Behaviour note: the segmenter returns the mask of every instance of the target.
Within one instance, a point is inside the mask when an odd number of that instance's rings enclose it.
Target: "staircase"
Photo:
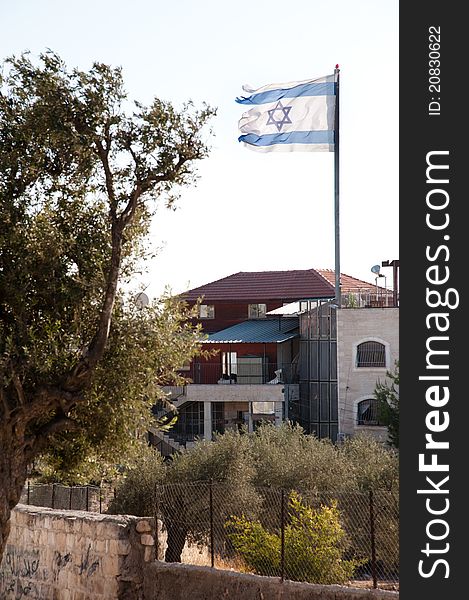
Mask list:
[[[175,453],[194,446],[195,442],[188,441],[184,444],[177,441],[172,438],[165,432],[153,427],[149,427],[149,432],[153,437],[152,444],[164,457],[168,457]]]
[[[155,427],[150,427],[149,432],[153,438],[151,441],[152,445],[155,446],[164,457],[168,457],[177,452],[193,447],[195,443],[194,441],[184,441],[176,439],[178,434],[172,434],[171,430],[163,431]],[[176,409],[179,409],[188,403],[186,392],[186,386],[171,387],[169,400]],[[175,412],[173,409],[162,409],[155,413],[156,418],[160,419],[165,416]]]

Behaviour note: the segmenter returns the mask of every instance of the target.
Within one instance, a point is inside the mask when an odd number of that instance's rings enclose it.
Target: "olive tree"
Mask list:
[[[145,235],[158,201],[172,207],[182,187],[195,183],[195,163],[207,156],[208,149],[203,128],[215,111],[206,105],[198,110],[189,102],[177,111],[171,103],[156,98],[149,106],[128,102],[120,69],[95,62],[89,71],[70,70],[55,53],[47,51],[36,60],[25,54],[5,60],[0,75],[0,490],[0,558],[9,532],[10,511],[18,503],[30,462],[53,446],[57,436],[78,431],[93,424],[93,413],[107,397],[109,409],[119,411],[134,396],[130,390],[120,396],[116,388],[106,395],[114,358],[119,366],[114,371],[116,381],[125,356],[118,351],[127,335],[120,335],[118,328],[130,327],[136,336],[152,335],[132,316],[121,315],[117,329],[111,327],[123,280],[128,279],[144,251]],[[127,374],[138,365],[128,356]],[[148,321],[165,311],[160,307]]]

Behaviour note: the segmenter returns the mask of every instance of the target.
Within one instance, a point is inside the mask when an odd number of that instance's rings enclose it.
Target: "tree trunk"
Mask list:
[[[72,428],[74,424],[68,416],[71,409],[84,398],[84,391],[89,387],[94,370],[102,356],[108,339],[118,280],[122,248],[122,232],[124,228],[120,225],[113,227],[113,242],[111,264],[108,275],[108,283],[98,326],[87,356],[83,357],[69,373],[65,373],[61,382],[57,385],[42,386],[28,394],[24,389],[21,381],[13,368],[11,372],[11,383],[0,391],[0,563],[3,556],[10,530],[10,521],[11,511],[19,501],[27,476],[27,469],[32,460],[46,448],[52,434]],[[46,414],[52,415],[47,422],[41,422]]]
[[[185,544],[186,538],[188,532],[186,527],[179,523],[167,523],[167,548],[165,554],[165,562],[181,562],[181,556]]]
[[[0,425],[0,446],[2,449],[0,456],[0,563],[4,552],[10,530],[10,521],[11,511],[19,502],[23,488],[27,478],[27,462],[21,447],[18,446],[18,441],[12,433],[11,428],[7,422]]]
[[[0,562],[3,555],[10,530],[10,519],[11,511],[18,503],[27,478],[28,467],[32,462],[46,447],[51,435],[56,432],[71,429],[74,424],[64,413],[62,408],[69,409],[83,398],[83,392],[71,393],[54,386],[40,386],[35,393],[26,393],[19,379],[13,375],[14,382],[0,390]],[[44,419],[44,415],[50,415],[48,420]]]

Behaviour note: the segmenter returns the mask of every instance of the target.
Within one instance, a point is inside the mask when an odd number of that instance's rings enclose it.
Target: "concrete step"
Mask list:
[[[164,442],[171,447],[176,450],[180,451],[183,447],[180,443],[175,440],[174,440],[167,434],[161,431],[156,428],[150,428],[150,432],[157,438]]]

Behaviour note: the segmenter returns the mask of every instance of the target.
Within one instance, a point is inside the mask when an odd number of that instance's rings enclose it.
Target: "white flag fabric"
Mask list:
[[[252,95],[235,99],[237,103],[253,106],[248,112],[244,113],[239,121],[239,130],[241,134],[238,140],[250,149],[263,152],[280,151],[334,151],[334,132],[336,87],[334,74],[317,79],[293,82],[282,84],[271,84],[255,89],[245,85],[242,89]]]

